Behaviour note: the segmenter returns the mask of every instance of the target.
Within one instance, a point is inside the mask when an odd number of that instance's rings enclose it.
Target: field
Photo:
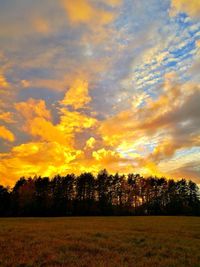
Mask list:
[[[92,266],[116,266],[150,267],[152,266],[161,267],[179,267],[183,266],[192,267],[200,267],[200,218],[194,217],[74,217],[68,218],[4,218],[0,219],[0,266]]]

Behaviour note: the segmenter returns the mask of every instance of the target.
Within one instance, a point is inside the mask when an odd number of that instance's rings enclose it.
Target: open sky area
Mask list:
[[[112,173],[139,173],[145,176],[152,175],[191,179],[200,185],[200,7],[200,0],[41,0],[0,0],[0,184],[12,186],[21,176],[32,176],[37,175],[53,177],[55,174],[80,173],[85,171],[95,173],[105,168]]]

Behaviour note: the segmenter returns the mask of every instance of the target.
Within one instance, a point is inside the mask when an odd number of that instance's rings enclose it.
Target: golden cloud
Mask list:
[[[158,167],[156,169],[156,164],[173,156],[177,150],[181,150],[185,148],[189,148],[195,146],[199,146],[199,139],[197,138],[199,135],[198,126],[200,122],[199,119],[199,113],[200,89],[199,85],[190,83],[180,84],[176,82],[176,76],[173,73],[166,75],[164,84],[163,85],[163,91],[157,99],[155,100],[147,98],[146,105],[138,108],[138,101],[140,103],[143,96],[136,99],[132,109],[122,111],[114,116],[102,122],[99,128],[99,132],[105,144],[117,149],[123,157],[130,158],[133,152],[133,160],[143,173],[151,172],[160,173]],[[143,140],[143,146],[152,144],[150,148],[154,150],[151,153],[149,149],[141,151],[140,140]],[[143,161],[138,154],[143,154]],[[147,138],[146,143],[143,137]]]
[[[91,97],[88,94],[88,83],[87,81],[79,80],[75,80],[75,81],[65,95],[64,99],[61,101],[60,102],[61,105],[71,106],[75,109],[79,109],[85,107],[85,105],[91,101]]]
[[[13,113],[9,112],[2,112],[0,115],[0,120],[5,122],[8,123],[14,123],[15,122],[13,118]]]
[[[13,148],[10,153],[0,154],[0,176],[4,178],[2,182],[7,185],[13,185],[16,180],[23,176],[35,176],[33,175],[49,176],[51,177],[57,174],[57,173],[64,174],[70,171],[70,163],[81,154],[81,151],[76,150],[71,150],[65,146],[60,144],[56,142],[31,142],[26,144],[22,144]],[[9,176],[7,171],[9,170]]]
[[[7,105],[11,96],[12,96],[13,92],[10,90],[11,88],[10,84],[6,77],[4,73],[6,68],[8,68],[4,66],[4,67],[1,68],[3,69],[2,71],[0,67],[0,93],[1,97],[0,102],[0,108],[4,108],[3,109],[7,108]],[[1,109],[0,112],[2,112]]]
[[[102,161],[102,160],[106,161],[110,161],[110,159],[117,159],[115,158],[119,159],[120,157],[120,155],[114,151],[110,150],[105,150],[107,149],[103,148],[97,151],[93,151],[92,156],[98,161]]]
[[[15,107],[18,112],[26,119],[29,120],[34,118],[35,117],[40,117],[44,118],[49,119],[51,118],[51,114],[49,110],[46,107],[46,105],[44,101],[42,100],[36,100],[31,98],[27,100],[29,101],[23,102],[19,102],[15,104]]]
[[[43,141],[50,142],[55,142],[71,147],[73,146],[73,138],[72,131],[64,131],[60,125],[54,125],[51,120],[51,115],[50,111],[46,108],[46,103],[42,100],[29,99],[29,101],[16,103],[15,106],[16,108],[19,112],[25,119],[22,129],[30,135],[38,138]]]
[[[8,82],[2,73],[0,73],[0,90],[1,90],[5,89],[9,87],[9,83]]]
[[[72,24],[77,24],[82,23],[86,24],[90,26],[97,25],[104,25],[109,23],[113,20],[114,16],[111,12],[98,8],[87,0],[75,0],[71,1],[65,0],[61,0],[61,2],[67,14],[67,16],[69,20]]]
[[[50,111],[46,107],[45,101],[41,100],[29,99],[28,101],[16,103],[15,107],[24,118],[23,125],[21,129],[30,135],[37,138],[37,140],[48,142],[57,142],[58,144],[67,146],[69,148],[73,148],[74,144],[75,134],[95,126],[97,124],[97,120],[94,118],[77,111],[71,111],[66,108],[58,108],[59,110],[60,119],[57,124],[53,124]],[[83,101],[79,105],[84,106]]]
[[[64,108],[61,108],[60,111],[61,115],[60,118],[60,122],[58,126],[61,130],[63,130],[67,132],[81,132],[84,130],[82,129],[87,129],[93,127],[94,127],[97,125],[97,121],[95,118],[88,116],[76,111],[70,111]]]
[[[46,120],[46,119],[38,117],[35,118],[29,122],[26,129],[29,134],[33,136],[40,137],[40,141],[41,140],[49,142],[54,142],[54,141],[60,144],[67,145],[65,146],[72,147],[73,145],[73,135],[69,133],[62,131],[60,127],[52,124],[51,122]]]
[[[93,149],[96,142],[96,141],[94,137],[90,137],[86,142],[85,149]]]
[[[51,177],[57,173],[64,174],[71,172],[78,174],[84,171],[91,171],[96,173],[103,168],[107,168],[109,172],[113,173],[117,171],[122,172],[140,172],[145,175],[164,175],[159,168],[160,162],[172,157],[176,151],[188,147],[192,147],[199,144],[198,133],[195,128],[198,123],[199,117],[198,104],[200,90],[198,85],[194,84],[179,84],[174,73],[166,74],[163,90],[159,97],[155,100],[144,94],[133,97],[134,103],[131,108],[120,112],[112,117],[101,121],[96,119],[93,113],[88,109],[84,109],[91,100],[88,94],[88,84],[82,80],[75,80],[75,81],[59,104],[66,104],[57,107],[59,120],[53,124],[51,113],[47,108],[44,100],[29,99],[25,102],[20,102],[15,104],[15,108],[23,118],[23,125],[20,129],[25,131],[36,141],[13,147],[9,153],[1,154],[0,167],[0,175],[6,175],[6,170],[10,169],[13,179],[18,178],[23,175],[48,175]],[[152,144],[151,150],[145,146]],[[14,140],[10,134],[10,141]],[[141,102],[145,104],[140,106]],[[6,132],[5,136],[9,136]]]
[[[171,8],[170,13],[172,15],[176,15],[178,13],[184,12],[188,14],[190,16],[196,18],[200,16],[200,1],[198,0],[172,0],[171,4]]]
[[[104,148],[100,148],[99,150],[91,150],[89,155],[86,151],[80,155],[82,156],[72,162],[71,166],[75,173],[87,172],[90,171],[96,174],[103,168],[106,168],[109,172],[113,173],[117,172],[126,173],[132,169],[133,171],[133,166],[130,161],[129,159],[124,158],[117,152],[113,150]]]
[[[4,126],[0,126],[0,138],[1,138],[10,142],[14,142],[15,141],[15,137],[13,133]]]

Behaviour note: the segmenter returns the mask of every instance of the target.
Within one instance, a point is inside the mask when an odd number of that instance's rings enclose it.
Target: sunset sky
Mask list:
[[[0,0],[0,184],[12,186],[19,177],[39,175],[52,177],[56,174],[79,173],[86,171],[95,173],[104,168],[111,172],[127,173],[129,172],[177,178],[188,178],[200,184],[200,0],[194,0],[5,0]]]

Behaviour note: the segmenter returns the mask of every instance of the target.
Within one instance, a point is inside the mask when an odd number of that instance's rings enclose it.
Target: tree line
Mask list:
[[[52,180],[47,177],[20,178],[12,189],[0,185],[0,216],[71,216],[94,215],[175,215],[200,215],[200,202],[198,186],[192,181],[183,179],[176,181],[171,179],[152,177],[145,178],[137,174],[120,175],[117,173],[114,175],[109,174],[106,170],[102,170],[95,176],[90,173],[83,173],[78,176],[71,174],[64,176],[56,175]]]

